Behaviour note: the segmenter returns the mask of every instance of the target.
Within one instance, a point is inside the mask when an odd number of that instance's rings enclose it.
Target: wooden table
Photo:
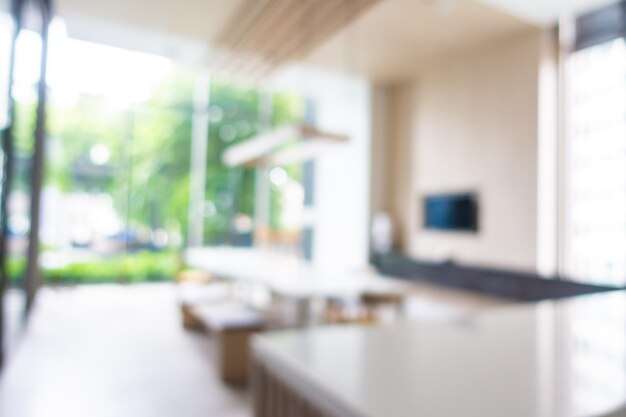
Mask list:
[[[339,297],[355,297],[365,293],[405,293],[409,287],[407,283],[369,271],[348,271],[322,270],[305,261],[284,254],[254,249],[225,247],[214,247],[210,248],[190,248],[185,253],[185,262],[191,266],[221,277],[241,282],[262,286],[268,289],[273,295],[294,301],[297,305],[298,322],[302,324],[311,323],[311,301],[316,298]]]

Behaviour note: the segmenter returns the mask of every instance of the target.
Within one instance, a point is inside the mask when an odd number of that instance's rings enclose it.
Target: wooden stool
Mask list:
[[[190,330],[199,331],[205,331],[204,323],[198,316],[196,312],[196,307],[204,305],[211,305],[224,302],[230,299],[231,291],[229,284],[221,283],[201,284],[193,282],[184,282],[178,285],[178,298],[181,311],[183,327]]]

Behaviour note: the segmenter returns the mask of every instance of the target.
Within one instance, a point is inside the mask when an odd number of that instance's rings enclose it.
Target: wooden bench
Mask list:
[[[204,284],[187,282],[178,284],[178,298],[181,311],[183,327],[189,330],[202,331],[206,330],[204,324],[196,313],[196,307],[204,305],[213,305],[218,303],[222,303],[230,299],[231,293],[231,289],[229,285],[225,283],[214,283]]]
[[[213,305],[201,305],[193,308],[195,316],[199,318],[206,330],[216,338],[216,360],[222,380],[233,383],[247,383],[250,352],[250,339],[253,334],[263,330],[265,323],[262,313],[244,304],[238,303],[224,303]]]

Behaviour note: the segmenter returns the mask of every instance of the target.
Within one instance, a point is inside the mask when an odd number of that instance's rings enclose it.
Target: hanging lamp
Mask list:
[[[225,150],[222,156],[223,163],[228,166],[265,167],[290,164],[306,161],[314,158],[332,146],[350,141],[347,135],[323,131],[306,124],[299,123],[286,125],[270,131],[262,133],[248,140],[232,146]]]

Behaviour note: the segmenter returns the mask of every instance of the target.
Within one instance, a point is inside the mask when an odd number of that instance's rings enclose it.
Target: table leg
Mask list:
[[[305,327],[314,324],[311,316],[311,301],[310,297],[303,297],[296,300],[297,320],[298,325]]]

